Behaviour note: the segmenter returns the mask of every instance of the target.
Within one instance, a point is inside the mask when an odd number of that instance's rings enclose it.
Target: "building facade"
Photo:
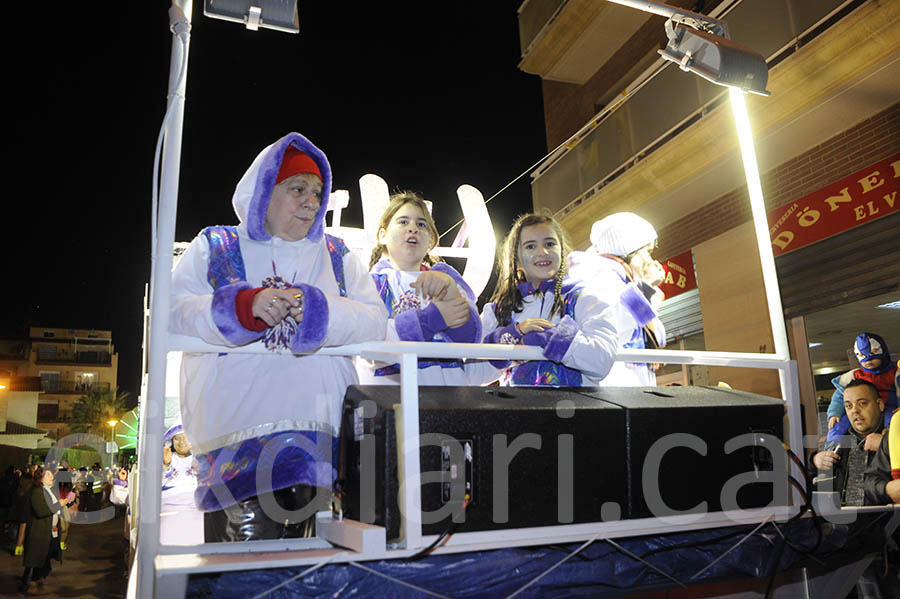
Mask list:
[[[89,390],[95,389],[115,391],[117,384],[118,355],[112,342],[111,331],[36,327],[30,327],[27,339],[7,340],[2,341],[4,351],[0,357],[0,370],[13,377],[29,377],[39,381],[40,395],[36,408],[36,427],[48,432],[48,439],[56,440],[70,432],[68,422],[71,418],[75,402]]]
[[[697,289],[666,301],[670,347],[727,351],[772,352],[773,344],[737,138],[725,89],[663,61],[656,52],[666,44],[665,18],[606,2],[528,0],[519,8],[522,70],[542,77],[549,156],[532,174],[533,207],[553,213],[564,225],[577,248],[586,247],[592,222],[616,211],[633,211],[648,219],[660,233],[657,255],[675,281],[692,279]],[[768,97],[747,95],[793,358],[798,362],[809,433],[814,425],[816,396],[830,396],[829,377],[856,364],[847,352],[859,331],[880,332],[896,352],[900,344],[900,318],[888,306],[900,298],[900,204],[896,204],[900,165],[900,3],[874,0],[725,0],[701,2],[673,0],[669,4],[726,20],[732,40],[763,55],[769,64]],[[671,367],[662,371],[680,384],[714,384],[721,379],[741,390],[781,396],[775,373],[712,368],[693,371]]]

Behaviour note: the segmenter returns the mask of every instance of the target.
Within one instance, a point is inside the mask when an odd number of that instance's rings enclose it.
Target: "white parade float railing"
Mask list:
[[[159,543],[159,518],[150,517],[153,504],[160,504],[160,487],[141,488],[137,582],[140,596],[172,597],[183,596],[189,574],[222,571],[408,558],[435,540],[437,535],[423,535],[419,519],[420,483],[417,358],[503,358],[521,360],[542,359],[539,347],[449,343],[374,342],[318,350],[319,355],[354,356],[401,364],[402,439],[398,439],[398,453],[404,456],[402,463],[402,542],[388,547],[383,527],[336,519],[329,511],[316,514],[319,538],[206,544],[194,546],[164,546]],[[550,544],[672,532],[771,521],[783,521],[799,512],[800,496],[794,492],[792,504],[764,508],[602,522],[476,532],[457,532],[434,553],[457,553],[516,546]],[[796,363],[774,355],[721,352],[654,350],[621,351],[616,360],[756,368],[777,370],[785,382],[784,397],[788,419],[788,437],[795,446],[801,438]],[[142,421],[143,436],[139,460],[143,480],[156,480],[144,465],[159,458],[159,451],[147,450],[161,445],[150,440],[152,428],[162,431],[162,396],[148,398],[148,420]],[[169,334],[169,351],[219,352],[223,349],[186,336]],[[270,353],[258,343],[227,350],[232,353]]]

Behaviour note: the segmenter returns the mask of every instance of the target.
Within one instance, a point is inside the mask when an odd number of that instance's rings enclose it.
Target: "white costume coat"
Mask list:
[[[181,378],[181,412],[184,429],[198,463],[197,505],[204,510],[220,509],[231,502],[207,492],[212,485],[225,485],[235,501],[295,484],[330,486],[334,473],[323,446],[306,456],[267,464],[272,475],[257,488],[254,474],[263,449],[280,457],[287,447],[303,446],[304,437],[318,442],[337,439],[341,406],[347,386],[358,382],[351,357],[265,353],[260,333],[243,328],[235,313],[235,298],[241,290],[263,287],[275,274],[289,286],[304,290],[304,317],[285,342],[293,352],[309,352],[316,348],[383,339],[387,314],[368,273],[353,253],[339,251],[341,243],[324,235],[323,227],[331,181],[330,168],[324,154],[303,137],[293,132],[261,152],[237,185],[232,202],[241,224],[235,230],[244,271],[223,281],[216,267],[215,235],[201,233],[191,242],[174,271],[170,329],[222,347],[222,353],[184,354]],[[265,230],[266,211],[284,151],[292,144],[315,160],[322,174],[323,188],[320,208],[306,238],[296,242],[270,236]],[[248,343],[257,344],[263,352],[256,354],[228,354],[227,348]],[[336,271],[342,272],[343,285],[336,279]]]

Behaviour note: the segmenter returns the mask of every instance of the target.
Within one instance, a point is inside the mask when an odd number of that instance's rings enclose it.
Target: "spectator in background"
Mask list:
[[[6,470],[2,478],[0,478],[0,528],[3,538],[8,538],[7,529],[14,501],[16,489],[18,485],[18,480],[15,474],[15,468],[11,464]]]
[[[27,527],[31,520],[30,503],[30,497],[34,482],[32,476],[27,476],[23,473],[19,480],[10,519],[14,521],[16,542],[15,555],[22,555],[24,551],[24,544]],[[25,472],[30,471],[26,468]]]
[[[876,388],[885,407],[884,422],[885,430],[889,424],[893,413],[897,406],[897,392],[895,386],[895,378],[897,374],[897,365],[892,362],[886,342],[877,334],[865,332],[857,336],[854,345],[855,354],[860,364],[860,368],[854,369],[834,378],[832,382],[836,389],[827,412],[829,430],[827,440],[831,441],[847,433],[851,425],[844,413],[843,395],[845,387],[853,380],[860,379],[870,381]]]
[[[843,395],[846,415],[851,425],[848,435],[843,439],[839,438],[825,443],[822,450],[813,453],[810,457],[810,462],[818,469],[818,476],[813,480],[817,491],[833,491],[841,493],[842,505],[860,506],[864,504],[864,474],[867,467],[872,461],[880,444],[883,430],[883,419],[884,405],[875,386],[867,380],[855,379],[846,386]]]
[[[54,481],[54,470],[37,468],[33,476],[34,483],[30,496],[31,520],[27,527],[24,548],[24,571],[21,581],[23,594],[45,594],[44,583],[51,570],[51,558],[61,560],[59,549],[59,528],[61,507],[52,489]]]
[[[811,461],[818,470],[818,476],[813,480],[817,491],[829,491],[840,492],[841,506],[861,506],[865,504],[864,478],[867,467],[873,461],[882,437],[884,405],[875,386],[867,380],[854,379],[844,388],[843,397],[846,415],[851,427],[847,435],[826,442],[822,450],[811,455]],[[857,582],[857,596],[863,599],[886,597],[881,588],[886,585],[879,573],[883,568],[883,561],[878,558],[863,571]]]

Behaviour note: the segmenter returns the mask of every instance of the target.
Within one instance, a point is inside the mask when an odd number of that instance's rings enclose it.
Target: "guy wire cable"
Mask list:
[[[593,117],[576,132],[516,177],[485,201],[485,206],[516,182],[564,147],[569,148],[574,142],[578,141],[603,121],[616,109],[641,89],[651,80],[670,64],[669,61],[659,59],[661,64],[649,75],[632,89],[626,91],[598,114]],[[439,240],[463,223],[465,219],[461,219],[451,227],[439,235]]]

